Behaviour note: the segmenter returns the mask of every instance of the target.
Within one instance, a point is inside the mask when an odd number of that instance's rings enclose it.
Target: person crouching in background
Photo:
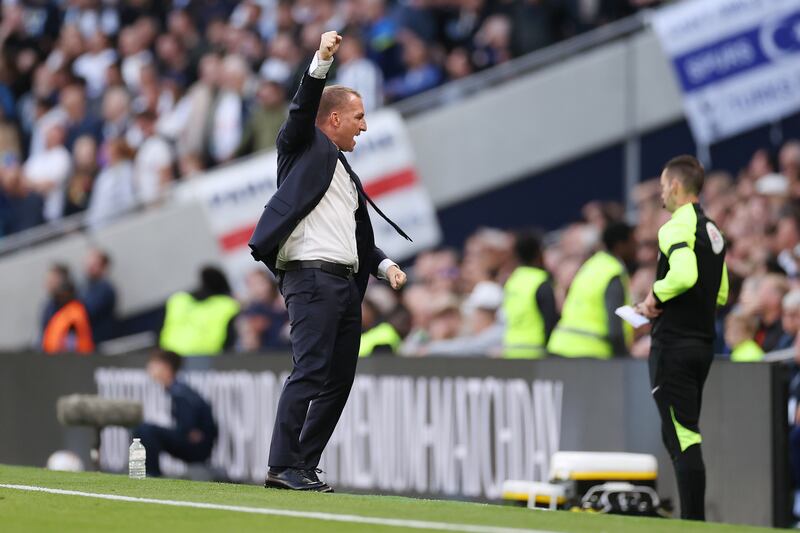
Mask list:
[[[209,458],[218,433],[217,425],[213,416],[211,406],[195,391],[176,377],[183,359],[175,353],[156,349],[151,355],[147,364],[147,373],[152,379],[165,388],[171,400],[171,413],[174,420],[174,428],[163,427],[148,423],[143,423],[133,430],[133,436],[140,438],[146,450],[146,476],[161,476],[159,459],[162,450],[180,460],[190,463],[206,462]]]

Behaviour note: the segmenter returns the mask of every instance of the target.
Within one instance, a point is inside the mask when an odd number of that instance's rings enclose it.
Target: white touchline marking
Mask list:
[[[7,484],[0,484],[0,488],[62,495],[66,495],[135,503],[145,503],[172,506],[226,511],[329,521],[366,524],[415,529],[424,529],[446,531],[456,531],[470,533],[557,533],[552,531],[493,526],[488,526],[387,518],[317,512],[309,512],[267,508],[251,507],[184,501],[156,499],[48,488],[34,486]]]

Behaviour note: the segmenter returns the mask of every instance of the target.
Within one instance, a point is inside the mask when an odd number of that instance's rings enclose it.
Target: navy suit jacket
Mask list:
[[[315,124],[318,109],[326,80],[312,77],[306,71],[300,86],[290,105],[288,118],[280,130],[276,142],[278,155],[277,190],[266,205],[249,243],[254,259],[263,262],[277,276],[276,260],[280,246],[301,220],[313,210],[327,191],[332,181],[338,158],[338,149]],[[357,251],[359,260],[359,272],[354,276],[363,299],[370,273],[377,276],[377,267],[387,256],[374,244],[374,234],[366,203],[359,194],[358,208],[355,214]],[[351,178],[360,184],[358,176],[351,171]]]

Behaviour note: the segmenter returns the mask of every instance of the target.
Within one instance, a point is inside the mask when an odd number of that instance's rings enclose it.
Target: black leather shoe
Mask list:
[[[308,474],[308,470],[296,468],[287,468],[279,472],[270,469],[267,474],[265,485],[266,488],[273,488],[295,490],[318,491],[324,491],[327,486],[318,479],[311,478]]]
[[[305,471],[308,478],[315,481],[322,483],[323,487],[317,490],[320,492],[329,493],[334,493],[334,489],[327,484],[319,480],[318,474],[324,472],[318,468],[313,469],[308,469]]]

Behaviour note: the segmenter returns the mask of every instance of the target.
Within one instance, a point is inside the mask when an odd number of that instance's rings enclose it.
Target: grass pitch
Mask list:
[[[505,533],[505,528],[542,532],[631,533],[635,532],[676,533],[697,532],[704,533],[778,531],[762,528],[565,512],[547,512],[502,506],[384,496],[302,493],[265,489],[257,486],[160,479],[131,480],[124,476],[93,473],[65,473],[29,468],[0,466],[0,485],[20,485],[106,495],[173,502],[167,505],[149,501],[110,500],[78,495],[45,493],[0,487],[0,532],[88,532],[93,531],[195,533],[203,531],[238,532],[250,531],[371,533],[409,531],[464,531]],[[188,502],[232,506],[237,509],[192,508]],[[290,516],[280,515],[286,511],[300,513]]]

